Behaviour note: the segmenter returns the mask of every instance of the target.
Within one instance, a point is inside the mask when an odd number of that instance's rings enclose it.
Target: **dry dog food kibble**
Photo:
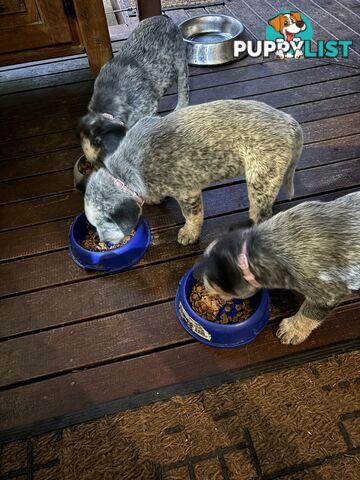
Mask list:
[[[234,302],[230,300],[226,302],[219,297],[211,296],[206,290],[202,283],[198,282],[193,286],[190,296],[190,302],[192,307],[195,312],[205,319],[216,323],[229,324],[238,323],[247,319],[252,314],[253,310],[248,299],[244,300],[242,304],[235,305],[236,314],[231,313]],[[219,310],[223,307],[223,312],[218,319]]]
[[[80,160],[78,168],[79,172],[83,175],[87,175],[88,174],[93,170],[93,166],[90,162],[86,161],[81,162]]]
[[[190,301],[193,308],[199,315],[206,319],[211,321],[215,321],[220,308],[225,302],[218,297],[214,297],[208,294],[203,284],[197,282],[194,286],[190,295]]]
[[[134,231],[129,235],[123,238],[123,240],[117,244],[109,246],[105,243],[99,241],[99,238],[95,230],[90,229],[87,234],[84,241],[81,244],[82,247],[88,250],[93,251],[106,251],[115,249],[120,247],[126,244],[133,236],[135,232]]]

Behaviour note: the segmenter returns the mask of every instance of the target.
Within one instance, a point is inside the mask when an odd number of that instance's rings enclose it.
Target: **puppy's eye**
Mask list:
[[[285,26],[288,26],[289,24],[290,23],[286,20],[284,23]]]

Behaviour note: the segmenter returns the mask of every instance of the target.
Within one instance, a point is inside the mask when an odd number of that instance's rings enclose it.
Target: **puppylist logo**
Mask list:
[[[262,55],[267,59],[271,54],[275,54],[278,59],[293,58],[297,59],[304,58],[336,58],[338,57],[349,58],[349,49],[352,44],[352,40],[320,40],[315,42],[316,48],[311,50],[311,43],[313,36],[313,31],[310,20],[303,14],[297,11],[285,10],[268,20],[265,35],[265,40],[253,42],[251,40],[247,41],[234,41],[234,57],[243,56],[245,51],[249,56],[256,58]]]
[[[311,23],[308,18],[296,11],[282,12],[269,20],[266,28],[265,37],[266,39],[276,43],[276,48],[275,53],[277,57],[281,59],[288,58],[293,58],[298,59],[304,55],[303,50],[307,41],[310,47],[313,34]]]

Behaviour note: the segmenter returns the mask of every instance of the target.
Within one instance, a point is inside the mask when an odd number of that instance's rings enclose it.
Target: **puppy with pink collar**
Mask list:
[[[306,297],[300,309],[294,316],[283,320],[280,324],[277,334],[283,344],[298,344],[305,340],[315,328],[319,326],[342,298],[351,291],[360,290],[360,191],[327,203],[312,201],[303,203],[291,209],[280,213],[261,223],[243,228],[238,228],[224,235],[210,244],[195,271],[196,277],[201,277],[209,293],[217,294],[226,299],[234,298],[250,298],[261,288],[293,289]]]

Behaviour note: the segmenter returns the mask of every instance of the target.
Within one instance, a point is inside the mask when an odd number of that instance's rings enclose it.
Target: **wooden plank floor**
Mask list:
[[[176,234],[183,220],[177,204],[169,199],[162,206],[146,207],[144,213],[152,228],[152,245],[143,260],[130,271],[114,275],[84,271],[74,264],[68,254],[68,230],[73,217],[83,209],[82,196],[72,188],[72,167],[80,152],[76,131],[79,118],[86,110],[93,86],[86,58],[80,56],[0,68],[1,119],[0,157],[1,169],[0,226],[0,313],[0,439],[5,440],[100,414],[98,406],[124,398],[130,407],[144,394],[148,400],[158,398],[167,387],[188,382],[202,383],[206,378],[232,371],[327,349],[354,348],[360,332],[360,294],[349,297],[332,313],[330,320],[299,347],[281,346],[274,334],[279,320],[295,311],[298,304],[291,292],[273,292],[273,317],[265,331],[247,348],[229,351],[206,348],[190,338],[177,323],[173,303],[178,281],[207,245],[231,223],[247,216],[248,203],[244,181],[238,178],[208,188],[204,193],[205,221],[201,243],[183,248],[176,243]],[[302,125],[305,137],[305,148],[295,176],[295,197],[290,203],[281,192],[274,211],[285,209],[311,198],[331,200],[360,188],[360,70],[353,67],[359,56],[359,31],[354,18],[360,19],[359,1],[321,0],[307,2],[298,0],[295,6],[311,18],[317,38],[337,37],[354,39],[354,48],[349,59],[352,63],[317,60],[286,61],[251,59],[216,68],[190,68],[191,104],[225,98],[244,98],[264,101],[293,115]],[[253,36],[262,39],[266,20],[281,8],[295,8],[291,2],[233,0],[224,6],[166,12],[177,21],[205,11],[234,14],[240,17]],[[163,99],[160,111],[164,115],[176,105],[176,90],[174,86]],[[122,40],[115,40],[112,46],[116,52]]]

